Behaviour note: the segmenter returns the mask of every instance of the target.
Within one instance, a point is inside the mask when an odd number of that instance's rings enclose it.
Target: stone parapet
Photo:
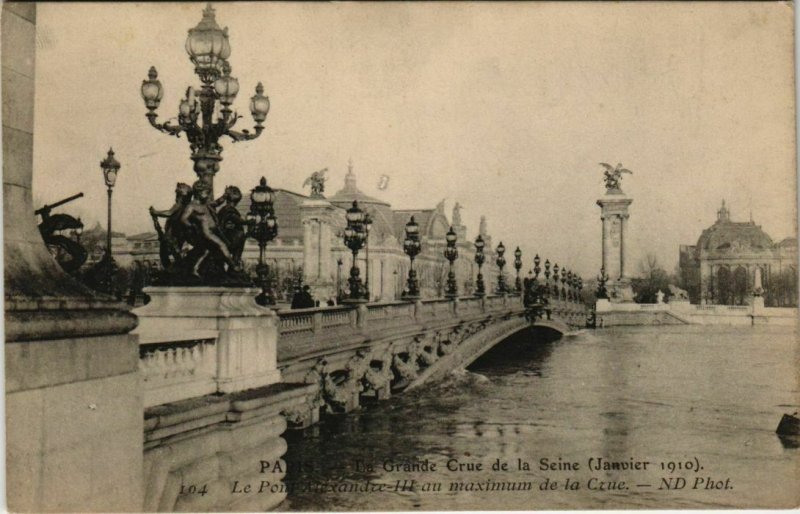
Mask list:
[[[142,509],[146,512],[165,511],[223,512],[232,511],[264,511],[276,508],[287,497],[282,482],[287,467],[281,459],[288,446],[281,436],[287,425],[284,415],[297,409],[305,409],[315,391],[315,386],[304,384],[274,384],[244,392],[215,396],[206,396],[146,409],[144,419],[144,500]],[[246,483],[252,485],[248,494],[242,493]],[[263,480],[271,486],[259,492]],[[234,492],[238,484],[240,494]]]
[[[277,363],[278,318],[273,310],[255,304],[255,297],[261,291],[250,288],[191,287],[153,287],[144,290],[152,298],[148,304],[134,311],[141,322],[134,334],[139,335],[142,373],[144,378],[145,405],[150,406],[189,398],[213,392],[229,393],[260,387],[279,382],[281,378]]]

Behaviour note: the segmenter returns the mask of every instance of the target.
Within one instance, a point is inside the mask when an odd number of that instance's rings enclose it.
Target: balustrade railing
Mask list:
[[[434,299],[415,302],[394,302],[362,305],[358,307],[331,307],[278,311],[280,337],[293,341],[320,336],[324,337],[329,333],[369,331],[375,331],[423,322],[428,323],[443,320],[468,318],[491,312],[521,308],[521,301],[516,295],[507,296],[488,296],[484,298],[471,297],[462,299],[457,302],[449,299]]]
[[[216,334],[197,334],[197,339],[188,339],[154,342],[145,340],[140,346],[140,355],[139,368],[143,383],[144,397],[144,406],[148,407],[213,393],[217,388],[215,377],[217,368]]]

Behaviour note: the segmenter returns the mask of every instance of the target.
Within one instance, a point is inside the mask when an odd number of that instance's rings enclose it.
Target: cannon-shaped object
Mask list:
[[[44,241],[50,252],[62,268],[68,273],[72,273],[78,270],[84,263],[88,256],[87,250],[76,241],[56,233],[65,230],[82,230],[84,226],[80,219],[64,213],[52,215],[50,214],[53,209],[84,196],[82,192],[58,201],[52,204],[48,204],[34,211],[36,215],[41,216],[42,220],[38,227]]]

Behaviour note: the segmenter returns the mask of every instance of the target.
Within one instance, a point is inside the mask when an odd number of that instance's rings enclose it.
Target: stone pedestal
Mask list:
[[[334,261],[331,251],[332,245],[334,214],[337,209],[323,197],[312,197],[301,203],[301,215],[304,232],[303,245],[303,276],[305,283],[310,286],[315,297],[322,302],[329,298],[336,296]]]
[[[269,385],[281,381],[281,376],[277,364],[278,319],[273,310],[255,304],[255,297],[261,290],[253,288],[180,287],[154,287],[143,290],[151,299],[148,304],[133,311],[139,318],[139,326],[136,331],[142,342],[156,343],[161,338],[166,341],[176,341],[176,337],[183,336],[187,341],[203,337],[210,331],[217,334],[215,376],[217,392],[228,393]]]
[[[611,308],[610,301],[607,299],[596,299],[595,309],[597,313],[611,312]]]
[[[752,311],[754,315],[764,314],[765,309],[764,300],[763,296],[753,296],[752,301]]]
[[[596,202],[601,208],[602,232],[602,265],[609,278],[607,288],[611,302],[632,302],[634,297],[626,268],[627,222],[629,218],[628,207],[634,201],[625,195],[619,190],[608,190],[607,194]]]

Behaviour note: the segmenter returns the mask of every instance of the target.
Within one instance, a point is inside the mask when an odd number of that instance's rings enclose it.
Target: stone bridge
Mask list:
[[[150,291],[154,301],[139,311],[140,365],[145,403],[144,484],[144,511],[203,510],[262,510],[275,507],[284,499],[285,493],[233,496],[229,493],[234,480],[281,484],[283,472],[262,473],[252,459],[279,462],[287,447],[281,435],[286,428],[303,428],[318,422],[321,415],[343,413],[444,376],[455,369],[465,367],[497,343],[532,324],[567,333],[585,325],[586,311],[583,303],[552,297],[537,317],[516,295],[369,304],[276,312],[254,305],[252,296],[232,295],[222,289],[211,291],[165,289]],[[209,486],[207,495],[185,494],[186,487],[195,483]],[[182,333],[180,340],[168,340],[167,333]]]

